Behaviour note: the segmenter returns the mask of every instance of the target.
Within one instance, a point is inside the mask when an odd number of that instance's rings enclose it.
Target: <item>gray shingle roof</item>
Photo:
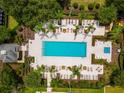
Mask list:
[[[1,45],[0,46],[0,51],[4,51],[2,50],[6,51],[6,54],[1,54],[0,52],[0,60],[2,60],[4,62],[16,62],[18,58],[19,46],[20,45],[14,44],[3,44]]]

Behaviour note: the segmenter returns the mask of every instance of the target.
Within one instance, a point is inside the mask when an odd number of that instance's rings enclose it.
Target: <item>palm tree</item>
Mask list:
[[[50,23],[48,25],[48,30],[53,33],[52,34],[50,37],[50,38],[55,37],[57,39],[58,32],[57,34],[56,32],[56,28],[57,28],[54,24]]]
[[[53,73],[51,72],[56,72],[56,68],[53,64],[49,69],[50,72]]]
[[[49,38],[49,36],[47,35],[49,31],[47,31],[44,27],[43,28],[44,24],[40,23],[34,28],[34,31],[40,33],[38,32],[42,32],[42,34],[40,34],[42,40],[45,36],[46,37]]]
[[[43,26],[43,24],[39,23],[35,26],[34,31],[36,32],[40,32]]]
[[[88,34],[89,32],[93,33],[94,32],[96,28],[92,25],[90,25],[86,28],[88,29],[85,29],[85,33]]]
[[[121,44],[122,47],[124,44],[123,45],[124,41],[123,43],[124,37],[124,27],[117,25],[115,25],[112,29],[112,31],[108,33],[107,34],[107,38],[111,40],[115,43],[117,43]]]
[[[45,37],[49,38],[49,36],[47,35],[49,31],[46,31],[44,27],[42,30],[42,34],[39,36],[41,36],[41,40],[42,39]]]
[[[96,28],[92,25],[89,25],[88,28],[89,33],[91,31],[92,34],[94,32]]]
[[[84,29],[85,35],[84,39],[85,38],[87,37],[89,32],[93,33],[96,29],[93,25],[89,25],[88,28]]]
[[[75,25],[75,29],[73,30],[74,34],[74,40],[75,40],[77,35],[78,35],[80,28],[79,26]]]
[[[39,73],[44,72],[45,72],[45,67],[46,66],[42,65],[41,66],[37,68],[37,70]]]
[[[61,20],[63,17],[63,11],[58,10],[58,12],[55,12],[55,16],[57,20],[58,18],[58,24],[61,25]]]
[[[80,77],[80,73],[81,65],[80,67],[76,66],[74,66],[70,69],[72,72],[72,76],[77,76],[79,78]]]

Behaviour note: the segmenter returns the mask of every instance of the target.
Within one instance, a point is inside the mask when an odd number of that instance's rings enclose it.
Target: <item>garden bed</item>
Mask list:
[[[96,40],[106,41],[107,39],[103,36],[93,36],[92,41],[92,46],[96,46],[95,45]]]
[[[57,87],[66,88],[70,86],[72,88],[81,88],[94,89],[98,89],[103,87],[104,86],[100,86],[96,83],[98,83],[98,81],[94,81],[82,80],[67,80],[57,79],[53,79],[51,83],[52,88],[53,87]]]
[[[103,64],[107,62],[106,60],[102,59],[95,59],[95,54],[92,54],[92,64]]]

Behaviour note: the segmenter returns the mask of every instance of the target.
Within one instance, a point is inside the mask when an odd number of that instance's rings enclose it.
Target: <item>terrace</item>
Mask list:
[[[80,75],[80,79],[83,80],[98,80],[99,76],[98,78],[98,74],[102,74],[103,72],[103,66],[99,65],[84,65],[86,66],[82,66],[80,69],[80,73],[81,71]],[[51,77],[54,79],[58,77],[58,72],[59,74],[59,78],[62,79],[71,80],[69,79],[73,80],[77,80],[78,78],[78,76],[72,76],[73,72],[72,74],[72,71],[70,71],[69,67],[65,67],[64,70],[62,66],[56,66],[55,71],[57,72],[53,72],[51,73]],[[47,78],[47,72],[43,74],[43,78]]]
[[[71,73],[72,74],[73,73],[66,69],[62,70],[62,66],[64,65],[67,69],[68,66],[72,67],[73,66],[78,66],[82,65],[87,69],[83,70],[85,69],[80,70],[80,75],[81,73],[80,79],[87,80],[98,80],[98,75],[102,75],[103,73],[103,65],[93,64],[92,63],[92,54],[95,54],[95,59],[103,59],[107,61],[107,62],[111,62],[112,44],[110,41],[104,41],[98,40],[96,41],[94,46],[92,46],[93,38],[95,36],[104,36],[106,31],[104,26],[99,26],[99,22],[96,20],[82,20],[82,24],[80,26],[79,24],[79,20],[77,19],[64,19],[62,20],[61,21],[61,25],[58,25],[58,21],[53,22],[55,23],[53,24],[57,26],[55,33],[56,35],[55,37],[52,32],[48,32],[47,35],[42,35],[44,34],[42,31],[35,34],[35,36],[34,40],[29,40],[28,46],[29,50],[29,56],[34,56],[35,58],[35,63],[32,63],[31,66],[36,69],[38,67],[42,65],[45,65],[49,67],[54,65],[55,66],[56,66],[57,71],[58,72],[54,73],[53,77],[55,76],[56,78],[57,73],[59,73],[62,79],[71,79]],[[44,48],[49,47],[49,46],[42,47],[44,46],[44,42],[64,42],[68,43],[79,42],[85,42],[86,44],[86,56],[84,57],[80,57],[64,56],[50,55],[52,56],[45,56],[43,50],[44,52]],[[57,45],[52,45],[60,49],[62,49],[62,47],[61,46],[57,47]],[[79,26],[77,33],[75,33],[75,30],[77,30],[77,26]],[[77,79],[77,77],[73,77],[72,79]],[[65,48],[64,49],[72,48],[68,46],[69,47]],[[46,28],[47,32],[49,30]],[[89,27],[91,27],[90,31],[89,28]],[[108,48],[106,51],[106,47]],[[54,51],[53,51],[54,53],[56,52]],[[63,44],[62,46],[64,47]],[[50,49],[49,52],[51,51]],[[47,27],[47,25],[45,26]],[[76,47],[75,45],[74,47]],[[61,50],[63,51],[65,50]]]

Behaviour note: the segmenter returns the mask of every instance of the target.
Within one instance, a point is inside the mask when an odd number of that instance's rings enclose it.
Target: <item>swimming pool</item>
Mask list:
[[[51,41],[43,41],[42,48],[43,46],[43,50],[42,55],[45,56],[57,56],[72,57],[86,57],[87,51],[87,43],[85,42],[57,42],[53,41],[55,42]]]
[[[110,47],[104,47],[104,53],[110,53]]]

